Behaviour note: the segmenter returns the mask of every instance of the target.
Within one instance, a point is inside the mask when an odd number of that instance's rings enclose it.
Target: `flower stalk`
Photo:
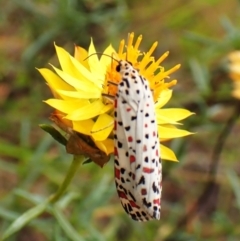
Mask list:
[[[74,155],[72,162],[65,177],[63,182],[62,183],[59,187],[56,193],[50,196],[49,198],[30,209],[28,210],[16,219],[14,221],[4,232],[0,238],[1,241],[5,240],[12,235],[20,230],[32,220],[48,210],[49,205],[54,205],[63,195],[70,184],[77,171],[80,164],[84,161],[85,157],[82,155],[76,156]]]
[[[52,204],[57,202],[62,196],[68,187],[76,173],[80,165],[85,159],[85,157],[81,155],[82,156],[78,156],[74,155],[73,158],[72,162],[64,179],[62,183],[59,187],[56,193],[50,196],[49,201]]]

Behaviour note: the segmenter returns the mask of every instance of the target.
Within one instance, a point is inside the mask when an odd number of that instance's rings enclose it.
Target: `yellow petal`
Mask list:
[[[238,73],[230,72],[232,73],[229,73],[230,78],[235,81],[239,81],[240,79],[240,74]]]
[[[145,69],[146,70],[142,72],[144,72],[144,76],[147,77],[145,78],[151,80],[152,78],[152,73],[156,72],[159,68],[159,64],[169,55],[169,51],[165,52],[157,61],[152,61],[150,65]]]
[[[114,143],[113,139],[107,139],[105,140],[100,142],[96,141],[95,142],[95,143],[97,147],[108,155],[112,153],[113,153],[114,147]]]
[[[75,121],[71,122],[73,123],[73,130],[74,130],[83,134],[87,135],[91,135],[91,130],[94,124],[94,121],[92,119],[88,119],[88,120],[79,121]]]
[[[60,94],[55,91],[57,90],[53,89],[50,85],[49,87],[52,93],[54,98],[56,99],[60,99],[67,100],[72,99],[67,97],[66,98]]]
[[[103,114],[109,111],[109,110],[113,109],[113,104],[107,103],[109,104],[104,105],[104,106],[99,113],[99,114]]]
[[[111,65],[112,61],[116,61],[111,58],[115,56],[114,55],[116,52],[112,46],[110,44],[105,50],[103,53],[103,54],[100,59],[100,63],[102,66],[106,66],[104,68],[106,72],[106,67],[110,65]]]
[[[68,90],[70,91],[75,89],[70,85],[63,81],[60,77],[50,70],[45,68],[40,68],[42,69],[37,69],[41,74],[47,82],[52,89],[57,89]]]
[[[158,125],[166,124],[170,123],[171,124],[179,125],[180,123],[177,122],[166,116],[164,116],[157,114],[156,117]]]
[[[234,91],[233,89],[232,94],[235,98],[240,99],[240,82],[239,81],[235,81],[237,82],[234,82]]]
[[[70,75],[57,68],[53,66],[52,66],[53,68],[56,72],[63,80],[76,89],[77,89],[91,93],[96,94],[100,94],[101,92],[101,88],[100,90],[97,86],[92,83],[88,81],[86,81],[82,79],[77,79]]]
[[[233,98],[234,97],[238,99],[240,99],[240,90],[236,90],[232,91]]]
[[[89,69],[88,61],[86,61],[87,56],[88,58],[88,54],[87,50],[86,50],[83,48],[79,46],[75,46],[74,57],[76,59],[83,65],[84,65],[85,68]]]
[[[158,133],[161,141],[161,139],[168,139],[177,138],[193,134],[194,133],[189,132],[185,130],[174,128],[165,127],[161,126],[158,126]]]
[[[195,114],[185,109],[177,108],[168,108],[166,109],[156,109],[155,111],[158,125],[159,124],[167,124],[165,123],[177,124],[178,122],[179,121],[188,117]]]
[[[90,93],[85,91],[79,90],[73,91],[57,90],[55,91],[61,95],[61,96],[74,98],[79,99],[95,99],[100,97],[101,96],[100,93]]]
[[[113,129],[114,119],[110,115],[106,114],[101,114],[103,115],[99,115],[99,116],[93,127],[91,131],[91,134],[94,140],[97,141],[102,141],[106,139],[108,139],[107,138]]]
[[[156,48],[158,44],[157,40],[154,44],[153,42],[153,44],[149,51],[146,53],[145,54],[142,59],[139,65],[139,68],[142,69],[146,69],[145,67],[148,65],[150,61],[150,57],[152,53],[153,53]]]
[[[88,58],[88,62],[91,72],[99,74],[100,77],[104,77],[105,75],[105,70],[107,69],[102,66],[101,65],[97,54],[95,53],[97,53],[94,46],[92,39],[91,38],[91,42],[89,48],[89,55],[90,57]]]
[[[160,144],[161,155],[160,155],[162,159],[171,161],[178,162],[178,161],[173,151],[165,146]]]
[[[168,78],[170,74],[171,74],[180,68],[182,66],[179,64],[170,69],[166,71],[161,71],[152,78],[152,81],[157,82],[163,80],[164,78]]]
[[[74,67],[78,72],[77,77],[78,75],[78,78],[85,81],[85,82],[89,82],[94,84],[95,85],[100,89],[102,88],[102,84],[103,84],[105,80],[104,77],[106,76],[100,76],[98,73],[90,72],[87,68],[74,58],[72,57],[70,57],[70,59]],[[87,60],[86,60],[82,62],[87,62]]]
[[[56,50],[61,67],[63,71],[64,72],[77,79],[81,80],[81,83],[95,83],[97,82],[93,80],[97,80],[97,75],[92,74],[89,70],[85,68],[82,64],[70,55],[67,51],[62,48],[55,45]]]
[[[63,71],[64,72],[72,76],[77,79],[81,80],[81,82],[85,82],[86,83],[90,82],[94,83],[95,86],[96,84],[98,79],[97,75],[95,75],[92,73],[86,68],[78,61],[70,55],[67,51],[62,48],[55,45],[57,54],[59,59],[59,61]],[[98,84],[99,88],[101,87],[100,83],[99,85]]]
[[[75,109],[76,110],[66,116],[66,118],[75,121],[85,120],[91,118],[92,118],[100,114],[101,110],[105,107],[103,103],[99,100],[97,100],[93,102],[80,108],[79,107]]]
[[[172,90],[166,89],[167,90],[163,90],[160,95],[156,103],[155,104],[155,109],[161,108],[162,107],[171,99],[172,95]]]
[[[47,104],[60,111],[64,113],[69,114],[73,112],[77,109],[79,109],[79,106],[84,106],[89,104],[89,101],[85,100],[69,100],[51,99],[47,99],[49,100],[45,101]]]
[[[70,60],[70,54],[64,49],[60,47],[58,47],[54,42],[55,47],[59,62],[63,71],[64,72],[70,75],[75,76],[75,69],[72,64]]]

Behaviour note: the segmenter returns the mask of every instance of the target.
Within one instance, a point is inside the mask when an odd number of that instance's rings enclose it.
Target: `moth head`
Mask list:
[[[118,62],[120,63],[116,66],[116,70],[117,72],[126,71],[131,68],[132,68],[132,63],[128,61],[122,60]]]

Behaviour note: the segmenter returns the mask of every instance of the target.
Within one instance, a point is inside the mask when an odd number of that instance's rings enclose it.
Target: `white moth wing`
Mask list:
[[[116,130],[115,131],[115,146],[117,153],[115,160],[115,171],[120,170],[118,175],[119,179],[115,178],[118,191],[120,191],[119,196],[125,211],[134,219],[140,221],[145,221],[160,218],[161,177],[161,165],[159,162],[159,142],[157,134],[157,126],[154,111],[154,104],[151,91],[146,80],[140,76],[136,70],[128,63],[124,61],[123,65],[120,71],[122,79],[118,86],[118,92],[116,98],[117,105],[115,111]]]

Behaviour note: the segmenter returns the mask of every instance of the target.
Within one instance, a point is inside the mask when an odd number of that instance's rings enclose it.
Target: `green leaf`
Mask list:
[[[41,129],[42,129],[48,133],[57,141],[61,144],[65,146],[66,146],[67,142],[67,139],[56,129],[50,125],[45,124],[41,124],[39,125]]]
[[[190,67],[192,71],[193,79],[195,82],[197,86],[199,91],[203,94],[208,94],[210,93],[210,89],[209,78],[208,73],[205,67],[206,66],[201,65],[196,59],[190,59],[189,62]]]
[[[90,159],[85,160],[83,163],[82,161],[82,165],[89,164],[87,163],[91,163],[94,162]]]
[[[6,239],[13,234],[18,231],[23,227],[29,222],[36,217],[46,210],[47,206],[49,201],[48,200],[34,207],[27,211],[22,215],[16,219],[4,233],[3,232],[2,240],[4,240]]]
[[[52,208],[53,215],[54,215],[62,229],[63,229],[66,235],[73,241],[84,241],[86,240],[82,238],[72,226],[64,216],[61,211],[60,209],[55,206],[55,207]]]

